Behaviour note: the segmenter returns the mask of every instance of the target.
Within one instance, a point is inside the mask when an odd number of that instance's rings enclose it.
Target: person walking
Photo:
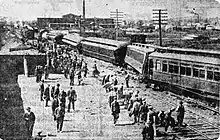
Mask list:
[[[114,97],[114,100],[111,105],[111,109],[114,120],[114,124],[116,124],[119,117],[120,109],[119,103],[117,101],[117,97]]]
[[[143,140],[154,140],[154,130],[153,126],[149,120],[148,122],[146,122],[144,127],[142,131]]]
[[[55,90],[54,96],[57,96],[58,97],[60,93],[60,84],[58,83]]]
[[[152,135],[156,136],[156,129],[155,125],[156,117],[154,110],[153,112],[153,107],[151,106],[148,107],[149,110],[147,114],[147,123],[154,128],[153,129],[154,134]]]
[[[180,100],[179,105],[176,110],[177,114],[177,123],[179,127],[183,125],[183,121],[185,112],[185,108],[184,108],[182,100],[181,102]]]
[[[44,94],[45,106],[46,107],[48,107],[48,102],[50,99],[50,86],[49,83],[45,90]]]
[[[27,109],[27,111],[24,115],[25,125],[27,130],[27,134],[30,139],[32,137],[33,129],[35,121],[35,114],[32,112],[30,107],[27,107],[26,111]]]
[[[143,103],[140,107],[139,114],[141,115],[139,116],[141,121],[144,122],[146,122],[147,117],[148,109],[146,101],[146,98],[143,102]]]
[[[165,132],[167,132],[169,126],[171,126],[171,128],[174,128],[175,126],[175,121],[173,117],[172,118],[172,113],[175,109],[176,108],[172,108],[166,112],[165,113]]]
[[[64,108],[62,103],[61,103],[58,105],[60,106],[55,109],[55,113],[57,124],[57,132],[62,132],[63,123],[65,115],[65,108]]]
[[[82,76],[87,77],[88,69],[87,63],[85,63],[82,69],[83,69],[84,75]]]
[[[66,104],[66,97],[67,95],[65,91],[63,89],[60,93],[59,98],[61,100],[59,100],[63,107],[65,108]]]
[[[75,75],[74,68],[71,68],[70,71],[70,86],[73,86],[74,84],[74,79]]]
[[[44,70],[45,77],[43,78],[48,79],[49,75],[49,66],[47,65],[45,65]]]
[[[141,104],[140,103],[138,100],[138,98],[135,98],[133,105],[132,112],[132,113],[134,116],[134,124],[139,122],[139,112]]]
[[[129,84],[130,76],[126,71],[125,81],[127,89],[128,87],[129,89]]]
[[[54,98],[55,96],[55,86],[53,84],[51,87],[51,97]]]
[[[40,100],[43,101],[44,89],[44,80],[42,80],[40,84],[39,90],[40,92]]]
[[[75,109],[75,102],[77,99],[77,95],[75,90],[71,87],[70,88],[67,93],[68,101],[68,111],[66,112],[70,112],[70,107],[72,103],[73,112]]]
[[[59,101],[57,96],[55,95],[53,99],[51,104],[53,105],[51,105],[52,109],[52,114],[54,118],[54,122],[56,120],[55,111],[56,108],[59,107]]]
[[[81,70],[79,69],[77,73],[78,83],[78,85],[81,85],[81,83],[83,79],[82,80]]]

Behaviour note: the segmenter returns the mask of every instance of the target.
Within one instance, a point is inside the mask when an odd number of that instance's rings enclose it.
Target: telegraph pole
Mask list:
[[[83,14],[81,19],[81,15],[80,18],[80,34],[84,34],[85,30],[85,26],[84,28],[85,24],[85,0],[83,0],[83,6],[82,4],[83,8]]]
[[[153,12],[156,12],[152,14],[156,16],[153,16],[153,20],[155,23],[153,24],[158,24],[159,26],[159,34],[160,46],[162,46],[162,30],[161,26],[163,23],[163,25],[167,24],[167,20],[168,22],[167,17],[168,19],[167,13],[167,9],[153,9]]]
[[[121,23],[121,19],[123,18],[123,12],[119,12],[117,8],[116,11],[117,12],[112,12],[110,13],[110,17],[114,19],[115,21],[116,19],[116,37],[115,37],[117,41],[118,37],[119,27],[119,23]]]

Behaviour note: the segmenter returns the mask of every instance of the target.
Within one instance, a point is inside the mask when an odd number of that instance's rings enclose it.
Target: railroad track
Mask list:
[[[186,127],[183,127],[176,129],[177,130],[173,133],[170,134],[175,135],[179,138],[183,137],[184,139],[189,140],[216,140],[219,138],[220,132],[220,124],[215,124],[211,122],[204,116],[200,114],[199,114],[192,110],[188,108],[186,111],[184,119],[184,122]],[[176,104],[172,102],[171,101],[170,106],[176,106]],[[217,111],[210,108],[206,108],[209,109],[211,111],[215,112]],[[204,108],[206,107],[205,105]],[[164,99],[164,96],[163,97]],[[218,113],[219,115],[219,112]]]
[[[179,127],[181,128],[176,127],[173,131],[168,134],[176,137],[176,139],[193,140],[216,140],[219,138],[220,132],[220,124],[218,123],[216,123],[210,122],[209,118],[200,114],[189,108],[187,108],[186,111],[184,120],[185,126],[186,127]],[[161,94],[159,92],[156,94],[154,93],[151,98],[153,98],[159,102],[161,102],[161,100],[164,100],[165,102],[170,101],[172,102],[167,103],[167,106],[172,107],[174,107],[178,105],[169,97],[172,96],[180,100],[186,100],[186,98],[172,93],[166,94],[171,96],[165,96]],[[201,107],[199,108],[203,108],[212,112],[219,115],[220,114],[218,110],[214,109],[199,102],[195,102]]]
[[[196,113],[189,110],[187,110],[186,115],[186,117],[184,119],[185,124],[187,125],[186,129],[189,129],[197,133],[190,133],[184,136],[185,137],[190,140],[217,140],[219,138],[220,130],[220,126],[219,124],[215,124],[211,122],[208,121],[207,118],[203,117],[204,116],[199,115]]]

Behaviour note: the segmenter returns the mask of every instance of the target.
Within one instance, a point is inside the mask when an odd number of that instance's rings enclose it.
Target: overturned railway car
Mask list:
[[[80,51],[80,48],[79,49],[80,43],[83,38],[81,37],[77,34],[67,34],[69,35],[65,35],[62,39],[62,42],[65,44],[69,45],[68,49],[70,49],[76,51]],[[82,52],[78,52],[80,53]]]
[[[125,63],[133,68],[141,74],[142,74],[143,78],[146,79],[144,78],[149,78],[148,76],[150,72],[149,71],[149,64],[148,66],[149,60],[149,54],[155,51],[155,49],[154,48],[150,48],[146,46],[138,46],[141,44],[135,44],[137,43],[133,44],[127,46],[127,50],[125,59]]]
[[[128,42],[125,42],[113,40],[100,38],[94,37],[87,37],[89,38],[84,38],[81,42],[80,50],[81,50],[84,55],[88,56],[102,60],[118,65],[123,65],[127,49]]]

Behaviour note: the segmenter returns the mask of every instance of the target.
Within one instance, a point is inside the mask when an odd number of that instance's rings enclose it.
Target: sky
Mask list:
[[[78,15],[82,14],[82,0],[0,0],[0,16],[11,17],[16,17],[22,20],[32,20],[37,18],[38,17],[60,17],[65,14],[69,13],[73,13]],[[86,16],[89,17],[110,17],[110,11],[115,11],[116,8],[123,9],[123,11],[128,11],[130,5],[124,0],[86,0]]]
[[[0,16],[11,17],[15,18],[19,20],[36,20],[38,16],[39,17],[60,17],[65,14],[71,13],[79,15],[83,14],[82,13],[82,0],[0,0]],[[118,11],[123,11],[123,14],[130,14],[129,19],[136,18],[138,17],[138,14],[142,14],[143,12],[148,13],[153,10],[147,5],[143,6],[144,5],[138,6],[142,8],[132,8],[134,3],[138,1],[144,2],[148,0],[85,0],[86,2],[86,17],[110,17],[110,12],[115,11],[117,7]],[[126,15],[123,16],[126,18]],[[216,1],[220,2],[220,0]]]

